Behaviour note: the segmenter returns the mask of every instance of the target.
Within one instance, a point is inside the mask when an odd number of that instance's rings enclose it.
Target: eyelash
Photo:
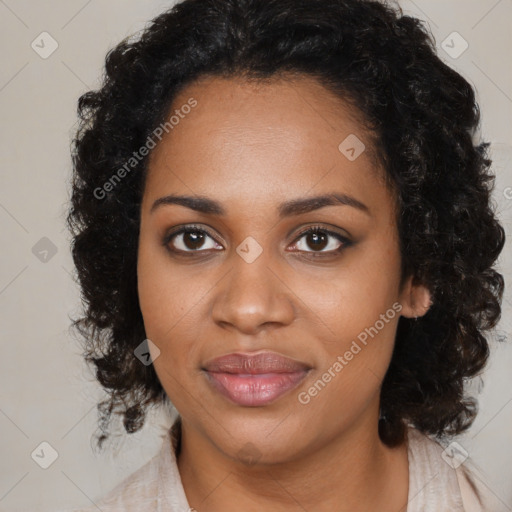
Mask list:
[[[321,226],[310,226],[298,234],[293,243],[293,246],[304,237],[311,233],[323,233],[336,239],[343,244],[338,249],[327,251],[298,251],[311,256],[304,256],[306,257],[319,258],[331,256],[340,254],[343,250],[353,245],[352,241],[340,234],[332,231]],[[180,249],[171,249],[169,245],[173,238],[185,233],[204,233],[214,240],[216,239],[207,229],[194,225],[188,225],[173,231],[166,234],[162,242],[166,249],[174,255],[189,257],[194,257],[198,253],[211,251],[212,249],[202,250],[194,250],[184,251]]]

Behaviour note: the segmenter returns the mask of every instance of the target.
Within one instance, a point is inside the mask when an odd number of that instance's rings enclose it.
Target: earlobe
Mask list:
[[[433,303],[430,291],[424,284],[414,284],[414,275],[408,278],[401,294],[401,300],[402,308],[401,315],[408,318],[416,318],[425,315]]]

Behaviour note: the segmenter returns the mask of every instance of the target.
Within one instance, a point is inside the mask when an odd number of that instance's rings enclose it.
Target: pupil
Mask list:
[[[191,232],[186,232],[184,235],[184,242],[188,249],[196,249],[200,247],[203,243],[204,234],[203,233],[195,232],[189,231]],[[187,243],[187,240],[192,240],[192,243]]]
[[[308,244],[311,239],[314,243],[310,245],[310,247],[315,248],[315,244],[317,249],[321,249],[325,248],[327,244],[327,238],[325,234],[319,234],[319,232],[313,232],[308,235],[309,241],[308,239]]]

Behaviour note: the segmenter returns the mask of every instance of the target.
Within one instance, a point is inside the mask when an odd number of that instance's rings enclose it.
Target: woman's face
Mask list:
[[[172,127],[151,154],[142,205],[138,260],[138,292],[147,336],[160,352],[153,350],[154,366],[161,383],[185,422],[227,456],[243,459],[256,453],[261,462],[284,461],[315,451],[335,437],[359,429],[375,430],[379,413],[379,391],[391,358],[399,315],[412,316],[424,313],[413,308],[414,302],[425,302],[421,287],[413,287],[410,280],[400,289],[400,253],[393,197],[380,179],[382,172],[369,156],[370,141],[349,106],[308,78],[256,86],[238,79],[201,79],[183,90],[174,102]],[[212,360],[235,353],[249,356],[271,352],[254,364],[233,357],[216,366]],[[193,205],[184,201],[156,201],[169,195],[205,199]],[[342,200],[321,201],[299,204],[316,196],[336,196]],[[166,239],[169,232],[189,229]],[[276,354],[291,361],[274,360]],[[303,233],[313,226],[317,231]]]

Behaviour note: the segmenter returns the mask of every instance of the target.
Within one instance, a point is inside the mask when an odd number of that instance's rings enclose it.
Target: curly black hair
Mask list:
[[[108,438],[112,413],[122,416],[126,432],[131,433],[143,427],[148,406],[170,402],[152,366],[141,364],[133,352],[146,338],[137,292],[137,253],[141,203],[149,154],[137,160],[128,173],[126,165],[151,138],[155,128],[166,122],[174,97],[188,84],[203,76],[235,77],[259,81],[284,76],[310,76],[357,108],[374,138],[374,148],[384,167],[387,183],[398,197],[397,219],[402,259],[402,282],[408,275],[429,288],[433,302],[427,314],[416,320],[400,316],[392,359],[381,388],[380,439],[390,447],[404,442],[407,423],[437,438],[463,433],[472,423],[478,411],[476,398],[468,396],[465,382],[482,371],[490,353],[485,331],[495,327],[500,317],[504,283],[502,275],[492,268],[504,246],[505,233],[496,216],[491,196],[494,185],[487,143],[474,141],[481,114],[471,85],[437,56],[434,39],[421,20],[404,14],[401,7],[371,0],[185,0],[153,19],[138,37],[128,37],[107,53],[102,88],[84,93],[78,100],[79,127],[72,143],[73,172],[72,193],[67,223],[72,235],[72,254],[81,286],[84,315],[72,322],[81,334],[86,362],[95,364],[97,378],[109,397],[98,404],[101,432],[98,447]],[[112,178],[124,167],[123,178],[113,182]]]

